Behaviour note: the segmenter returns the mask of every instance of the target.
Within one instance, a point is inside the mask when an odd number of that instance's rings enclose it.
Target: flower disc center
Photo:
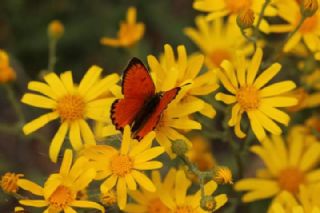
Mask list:
[[[293,167],[288,168],[284,169],[281,171],[280,172],[278,180],[278,183],[281,189],[286,190],[290,192],[295,194],[299,191],[299,187],[304,181],[304,176],[303,172],[299,170],[300,169]]]
[[[133,167],[133,163],[129,156],[125,155],[117,155],[112,159],[111,164],[111,169],[113,173],[119,176],[124,176],[130,172]]]
[[[78,95],[65,95],[57,101],[57,105],[56,110],[59,114],[61,118],[62,121],[69,121],[71,122],[76,120],[81,119],[84,117],[85,109],[85,103],[82,97]]]
[[[63,185],[61,185],[56,188],[56,189],[51,195],[48,200],[49,204],[50,202],[50,207],[52,207],[57,210],[61,210],[68,206],[74,201],[75,197],[74,193],[72,192],[70,188]]]
[[[255,87],[251,86],[247,86],[240,88],[236,95],[237,100],[238,102],[245,111],[253,110],[258,108],[259,106],[260,101],[259,94],[258,90]]]

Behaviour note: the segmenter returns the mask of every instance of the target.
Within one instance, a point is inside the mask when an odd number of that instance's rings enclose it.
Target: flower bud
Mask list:
[[[100,199],[101,203],[106,206],[110,206],[114,205],[117,202],[116,193],[112,190],[101,194]]]
[[[18,174],[7,172],[2,177],[0,183],[0,185],[3,191],[7,193],[16,193],[18,189],[19,188],[17,183],[20,178],[24,176],[25,175],[19,174]]]
[[[247,9],[243,11],[237,16],[237,22],[238,26],[242,29],[246,29],[252,27],[255,19],[254,13],[251,9]]]
[[[304,17],[309,17],[314,15],[317,12],[318,8],[318,0],[303,0],[301,4],[301,11],[302,15],[306,16]]]
[[[216,201],[215,201],[213,196],[205,196],[201,198],[200,205],[203,210],[212,212],[216,207]]]
[[[215,181],[219,184],[233,184],[232,178],[232,174],[230,169],[226,167],[220,167],[216,168],[214,172],[215,174],[214,179],[213,177],[214,181]]]
[[[175,140],[177,141],[173,141],[172,144],[172,149],[173,153],[177,154],[179,156],[186,155],[184,154],[188,151],[188,147],[185,141],[181,140]]]
[[[64,33],[64,28],[63,24],[59,21],[58,20],[54,20],[50,22],[48,26],[48,36],[53,39],[54,39],[58,40],[57,39],[61,38]]]

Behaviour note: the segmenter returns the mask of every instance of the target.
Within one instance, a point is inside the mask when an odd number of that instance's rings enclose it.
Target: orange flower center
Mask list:
[[[317,27],[318,23],[318,19],[317,15],[313,15],[313,16],[306,18],[299,30],[302,34],[309,33],[315,31]],[[299,19],[297,20],[300,20],[300,16],[299,14]]]
[[[230,52],[224,49],[215,49],[217,50],[213,50],[209,55],[209,58],[212,63],[216,66],[219,67],[222,61],[225,60],[230,60],[232,58]]]
[[[159,198],[156,198],[149,201],[149,203],[147,207],[148,211],[146,212],[151,213],[169,213],[170,211],[163,203]]]
[[[226,8],[230,10],[231,13],[238,13],[245,10],[250,8],[252,4],[252,0],[225,0]]]
[[[1,179],[1,187],[4,192],[9,193],[16,193],[18,189],[17,180],[18,182],[19,178],[23,177],[25,175],[20,174],[10,173],[8,172],[3,175]]]
[[[257,109],[259,106],[260,101],[259,92],[255,87],[251,86],[247,86],[240,88],[237,93],[236,96],[238,102],[242,108],[243,110],[247,111]]]
[[[75,195],[71,190],[70,188],[63,185],[61,185],[56,188],[56,189],[51,195],[48,200],[48,201],[50,204],[50,208],[52,208],[56,210],[61,210],[70,205],[75,199]]]
[[[289,167],[280,171],[278,179],[278,183],[281,189],[286,190],[292,193],[296,194],[299,190],[299,186],[304,182],[305,178],[303,172],[298,169],[299,168],[293,167]]]
[[[118,176],[124,176],[129,173],[130,173],[132,168],[133,168],[133,163],[130,157],[126,155],[117,155],[112,159],[111,164],[111,168],[112,172]]]
[[[83,118],[85,113],[85,103],[82,97],[78,95],[65,95],[65,96],[61,98],[57,101],[57,105],[56,110],[59,114],[61,118],[62,121],[67,121],[71,122]]]
[[[192,207],[188,205],[183,205],[185,206],[177,206],[175,210],[174,209],[174,213],[195,213],[194,209]]]

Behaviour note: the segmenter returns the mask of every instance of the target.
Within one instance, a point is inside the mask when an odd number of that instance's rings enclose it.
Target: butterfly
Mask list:
[[[124,71],[122,79],[122,93],[125,97],[122,99],[118,99],[114,101],[111,107],[111,119],[117,130],[123,130],[126,125],[130,125],[133,138],[140,140],[151,131],[155,129],[160,119],[163,112],[171,101],[175,98],[180,90],[180,87],[176,87],[168,91],[156,93],[155,85],[148,70],[138,58],[132,58],[127,67]]]

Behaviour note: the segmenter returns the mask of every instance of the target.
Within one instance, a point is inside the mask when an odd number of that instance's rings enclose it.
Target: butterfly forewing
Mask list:
[[[129,63],[128,67],[125,70],[123,75],[122,88],[122,94],[123,92],[125,98],[132,98],[137,99],[141,101],[143,101],[151,97],[155,94],[155,86],[149,73],[147,69],[144,65],[139,59],[135,58],[133,58]]]

